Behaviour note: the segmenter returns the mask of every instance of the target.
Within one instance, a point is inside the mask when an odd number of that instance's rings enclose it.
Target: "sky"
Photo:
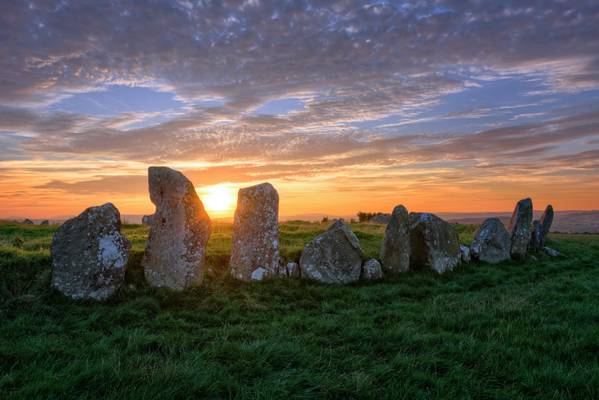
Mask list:
[[[558,210],[599,210],[599,1],[273,1],[257,0],[235,1],[45,1],[7,0],[0,11],[0,217],[47,218],[77,214],[85,208],[111,201],[125,214],[153,213],[147,187],[147,166],[164,165],[180,170],[192,181],[212,217],[231,217],[238,188],[269,181],[279,190],[281,217],[314,214],[350,215],[363,210],[389,212],[399,203],[414,211],[447,212],[511,211],[518,199],[531,196],[537,210],[550,203]]]

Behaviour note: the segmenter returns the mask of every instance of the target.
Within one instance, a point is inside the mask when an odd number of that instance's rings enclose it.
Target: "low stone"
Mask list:
[[[130,243],[120,232],[121,224],[119,211],[110,202],[101,206],[88,208],[78,216],[63,223],[54,234],[51,247],[52,261],[52,273],[51,286],[65,295],[74,299],[85,299],[102,300],[107,298],[115,292],[124,281]]]
[[[458,235],[452,225],[435,215],[430,213],[409,213],[410,229],[410,264],[411,268],[430,268],[440,273],[453,269],[461,263],[461,256]]]
[[[378,214],[369,219],[370,224],[371,223],[384,224],[388,224],[391,219],[391,215],[382,213],[380,214]]]
[[[44,220],[42,221],[41,221],[40,225],[44,226],[48,226],[49,224],[49,220]]]
[[[381,246],[380,253],[380,257],[383,268],[390,273],[398,273],[408,271],[410,266],[410,253],[409,218],[407,209],[403,205],[399,205],[394,208],[386,228],[384,239]]]
[[[279,261],[279,240],[278,213],[279,197],[275,188],[269,182],[258,185],[241,189],[238,193],[237,209],[235,213],[232,240],[232,249],[230,261],[231,276],[241,280],[252,280],[263,279],[268,276],[277,276]]]
[[[154,215],[153,214],[151,215],[144,215],[142,218],[141,223],[144,225],[151,226]]]
[[[560,252],[554,249],[553,249],[546,246],[544,247],[543,248],[543,252],[549,256],[552,257],[558,257],[560,256]]]
[[[342,221],[338,220],[328,228],[325,232],[318,236],[306,245],[302,253],[300,260],[301,277],[325,283],[338,284],[346,284],[359,280],[361,272],[363,253],[358,240],[349,227]]]
[[[526,198],[517,203],[511,218],[508,230],[511,234],[511,248],[510,253],[512,258],[517,259],[525,259],[531,239],[532,233],[532,224],[533,206],[531,198]]]
[[[197,194],[194,186],[181,172],[165,167],[150,167],[148,171],[150,198],[152,203],[156,205],[156,211],[151,221],[149,237],[142,262],[146,279],[151,286],[168,288],[180,290],[202,281],[205,271],[205,250],[211,231],[211,222]]]
[[[509,233],[505,228],[502,222],[497,218],[487,218],[475,233],[473,241],[470,248],[472,258],[485,262],[493,264],[499,263],[510,259],[511,237]]]
[[[299,264],[295,262],[291,261],[285,265],[284,269],[284,273],[286,277],[291,278],[300,278],[301,275],[300,270]]]
[[[362,268],[361,279],[364,280],[370,281],[382,279],[383,275],[382,267],[378,260],[374,259],[370,259],[364,263]]]
[[[22,221],[22,224],[32,225],[35,223],[30,219],[26,219]]]
[[[460,244],[460,248],[461,258],[462,263],[470,263],[471,259],[470,248],[467,246]]]

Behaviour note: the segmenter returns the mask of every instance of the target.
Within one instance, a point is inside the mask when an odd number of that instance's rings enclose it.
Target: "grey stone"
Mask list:
[[[241,280],[259,280],[277,275],[279,262],[279,239],[278,214],[279,196],[274,187],[269,182],[258,185],[240,189],[238,193],[238,198],[234,221],[232,240],[232,249],[230,261],[231,276]]]
[[[386,228],[384,239],[380,251],[380,257],[384,270],[391,273],[396,273],[408,271],[410,264],[410,248],[409,225],[409,218],[407,209],[403,205],[399,205],[394,208],[388,224]]]
[[[553,221],[554,215],[553,207],[550,205],[548,205],[545,210],[539,221],[535,220],[533,223],[531,246],[535,251],[539,251],[545,246],[550,229]]]
[[[470,263],[471,259],[471,255],[470,248],[467,246],[460,244],[460,249],[461,259],[462,263]]]
[[[51,246],[52,262],[52,274],[51,285],[65,295],[74,299],[86,299],[101,300],[105,299],[114,293],[124,281],[130,243],[120,232],[121,223],[119,211],[110,202],[100,206],[88,208],[78,216],[68,220],[61,225],[54,235]]]
[[[560,252],[554,249],[553,249],[546,246],[544,247],[543,248],[543,252],[551,257],[556,257],[560,256]]]
[[[487,218],[475,233],[473,241],[470,248],[472,258],[485,262],[494,264],[502,262],[510,259],[511,237],[509,233],[505,228],[500,219],[496,218]]]
[[[146,279],[150,285],[180,290],[202,281],[205,271],[205,248],[211,233],[211,222],[197,194],[193,185],[182,173],[166,167],[150,167],[148,171],[150,198],[152,203],[156,205],[156,211],[152,220],[148,241],[142,262]]]
[[[22,221],[22,224],[32,225],[35,223],[30,219],[26,219]]]
[[[142,218],[141,223],[144,225],[151,226],[154,215],[153,214],[151,215],[144,215]]]
[[[350,283],[359,280],[361,272],[362,262],[364,256],[358,240],[349,227],[342,221],[335,221],[325,232],[318,236],[306,245],[302,253],[300,260],[300,266],[302,278],[312,279],[323,283],[344,284]]]
[[[533,206],[531,198],[526,198],[517,203],[511,218],[508,230],[511,234],[511,248],[510,253],[512,258],[517,259],[525,259],[531,239],[532,233],[532,224]]]
[[[49,224],[49,220],[44,220],[42,221],[41,221],[40,225],[44,226],[48,226]]]
[[[458,235],[452,225],[435,215],[430,213],[409,213],[410,227],[410,264],[411,268],[430,268],[440,273],[453,269],[461,263],[461,255]]]
[[[362,268],[361,279],[364,280],[370,281],[382,279],[383,275],[382,267],[378,260],[374,259],[370,259],[364,263]]]
[[[299,265],[298,263],[291,261],[285,265],[284,270],[284,275],[288,277],[289,278],[300,278],[301,275]]]

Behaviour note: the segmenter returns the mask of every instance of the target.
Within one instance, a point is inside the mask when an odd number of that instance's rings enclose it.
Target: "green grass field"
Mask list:
[[[225,272],[230,243],[231,225],[216,225],[207,253],[210,272],[204,284],[180,293],[146,287],[140,265],[147,229],[129,224],[123,230],[134,244],[124,287],[106,303],[73,302],[50,289],[50,244],[54,228],[4,223],[0,225],[0,399],[27,399],[274,398],[360,398],[385,399],[470,398],[599,399],[599,235],[552,235],[551,245],[564,255],[554,259],[543,256],[520,263],[510,262],[494,266],[474,263],[442,275],[418,270],[381,281],[337,288],[304,281],[282,279],[257,283],[243,283],[228,279]],[[281,225],[282,255],[297,260],[304,244],[327,227],[321,224],[294,222]],[[355,223],[353,228],[369,258],[377,255],[384,226]],[[475,226],[458,226],[462,243],[470,243]]]

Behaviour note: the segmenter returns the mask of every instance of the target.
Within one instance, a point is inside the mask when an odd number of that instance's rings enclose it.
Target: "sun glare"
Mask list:
[[[199,189],[201,199],[207,212],[213,217],[224,217],[232,215],[236,200],[237,188],[230,185],[222,184],[209,186]]]

